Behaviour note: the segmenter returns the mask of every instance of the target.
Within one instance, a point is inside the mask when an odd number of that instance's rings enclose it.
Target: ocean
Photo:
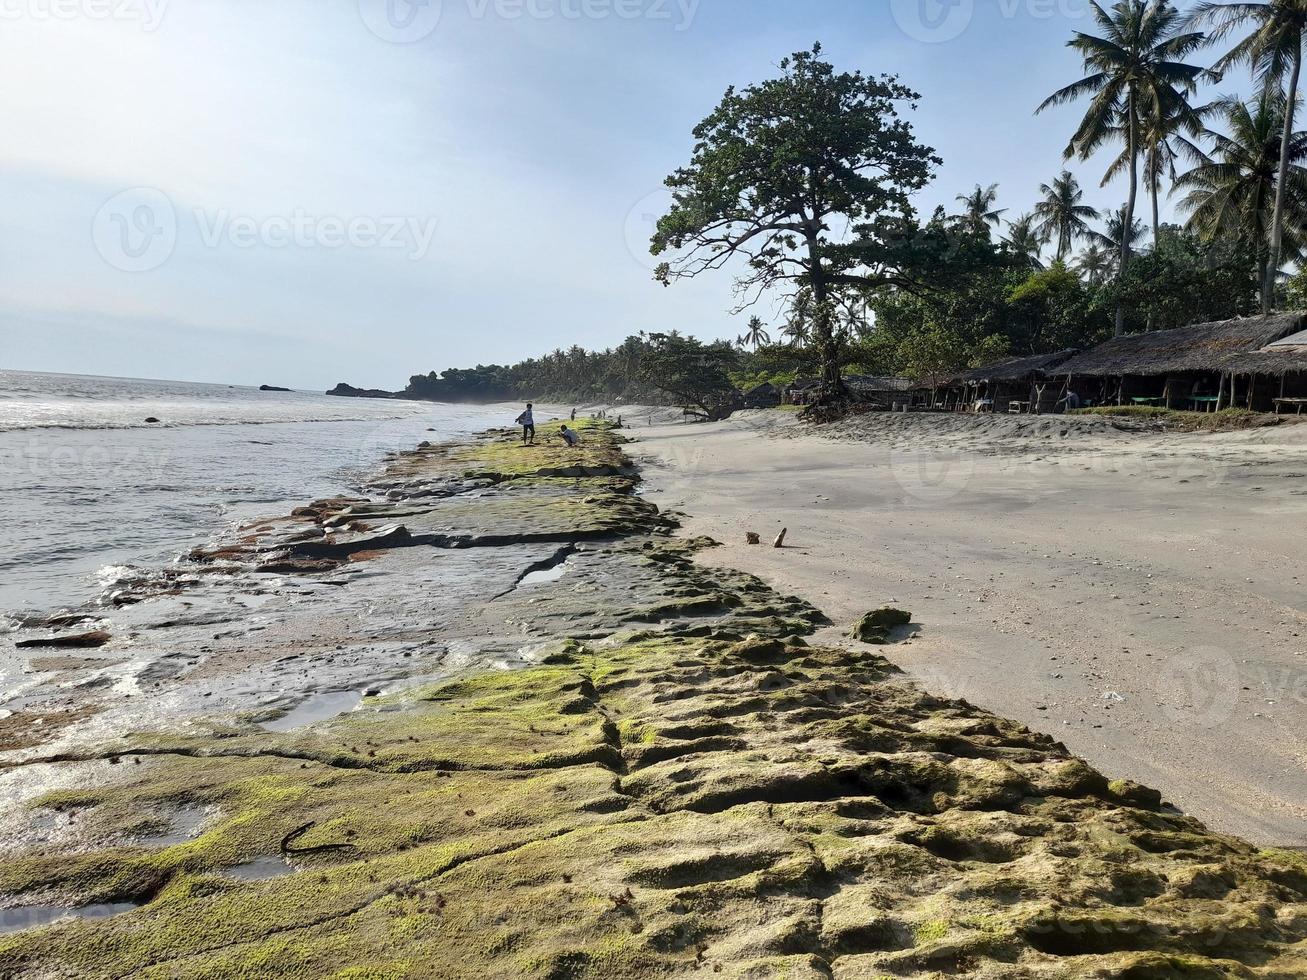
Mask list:
[[[420,402],[339,398],[308,392],[264,392],[248,387],[0,370],[0,614],[51,610],[84,604],[133,567],[157,567],[242,521],[280,513],[310,499],[347,493],[391,451],[410,448],[420,442],[458,439],[496,425],[512,425],[519,405],[466,406]]]

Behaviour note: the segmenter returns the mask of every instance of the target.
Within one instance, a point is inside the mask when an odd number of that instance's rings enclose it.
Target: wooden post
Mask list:
[[[1249,387],[1247,401],[1247,407],[1250,412],[1252,410],[1256,383],[1256,374],[1249,374]]]

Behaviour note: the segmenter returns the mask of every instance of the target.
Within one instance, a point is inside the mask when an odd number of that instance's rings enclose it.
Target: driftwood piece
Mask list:
[[[781,532],[778,534],[773,543],[773,547],[778,549],[784,547],[784,542],[788,528],[783,528]]]

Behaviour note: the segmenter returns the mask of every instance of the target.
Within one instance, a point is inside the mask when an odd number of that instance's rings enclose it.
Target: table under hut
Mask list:
[[[1289,313],[1265,317],[1250,317],[1116,337],[1074,356],[1044,373],[1060,388],[1059,400],[1073,390],[1083,406],[1120,405],[1152,406],[1183,410],[1214,411],[1237,406],[1272,411],[1272,388],[1263,366],[1247,359],[1277,341],[1303,330],[1305,317],[1303,313]]]

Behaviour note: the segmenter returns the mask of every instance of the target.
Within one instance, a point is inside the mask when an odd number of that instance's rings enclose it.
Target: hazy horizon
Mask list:
[[[797,5],[774,0],[358,0],[177,3],[166,0],[23,0],[0,13],[0,75],[13,95],[0,110],[7,138],[0,152],[0,190],[10,205],[0,218],[0,329],[8,339],[0,368],[325,390],[343,380],[360,387],[402,388],[411,374],[518,360],[575,344],[601,350],[635,332],[675,328],[707,339],[738,335],[744,318],[730,316],[731,278],[725,273],[665,289],[652,281],[646,240],[663,201],[662,178],[689,158],[693,130],[727,88],[767,78],[784,55],[820,41],[837,68],[896,74],[923,95],[913,125],[945,160],[937,179],[916,202],[923,215],[979,184],[997,183],[1006,218],[1031,209],[1039,186],[1063,169],[1062,152],[1082,106],[1033,115],[1044,96],[1079,77],[1079,58],[1064,46],[1075,29],[1091,29],[1087,4],[1073,0],[897,0]],[[1070,164],[1094,206],[1120,208],[1125,181],[1099,189],[1105,159]],[[1249,92],[1247,80],[1231,76],[1219,92]],[[755,312],[771,323],[775,309],[766,301]]]

